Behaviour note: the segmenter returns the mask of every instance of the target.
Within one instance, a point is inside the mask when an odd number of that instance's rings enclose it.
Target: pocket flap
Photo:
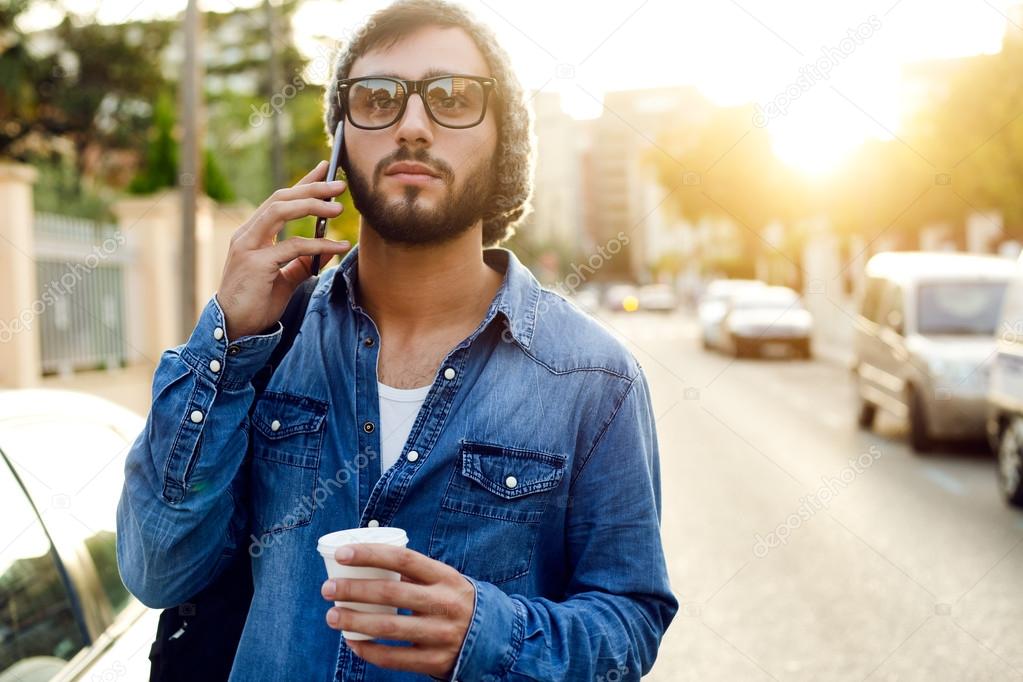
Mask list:
[[[323,424],[328,408],[326,402],[303,396],[281,392],[266,391],[261,396],[252,413],[252,423],[265,438],[272,440],[284,438],[295,434],[317,432]]]
[[[567,455],[462,440],[461,453],[462,474],[471,479],[492,493],[507,499],[513,499],[534,493],[556,488],[563,476]]]

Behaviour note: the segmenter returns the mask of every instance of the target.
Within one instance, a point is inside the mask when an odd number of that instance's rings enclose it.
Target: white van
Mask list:
[[[1014,261],[1000,257],[957,253],[890,252],[875,254],[866,265],[866,284],[856,324],[854,368],[858,384],[860,426],[870,429],[879,408],[909,421],[909,442],[918,453],[932,448],[938,439],[983,438],[986,432],[988,375],[995,348],[995,335],[1005,291],[1016,270]]]

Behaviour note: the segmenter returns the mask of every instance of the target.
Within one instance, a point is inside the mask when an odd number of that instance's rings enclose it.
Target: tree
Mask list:
[[[757,254],[771,247],[763,239],[762,228],[772,221],[779,220],[788,223],[807,210],[808,202],[799,177],[780,162],[773,152],[766,129],[754,125],[751,105],[716,109],[702,127],[672,130],[647,159],[655,164],[660,184],[672,192],[668,201],[675,215],[695,224],[707,218],[721,224],[728,222],[737,227],[739,260],[729,268],[750,271]]]
[[[141,170],[132,180],[128,187],[129,191],[136,194],[148,194],[166,187],[175,187],[178,183],[179,153],[179,143],[174,139],[175,117],[176,108],[173,95],[169,92],[160,93],[154,108],[151,136]],[[211,150],[207,148],[204,154],[204,165],[203,180],[205,193],[213,199],[220,201],[229,201],[234,199],[234,191]]]

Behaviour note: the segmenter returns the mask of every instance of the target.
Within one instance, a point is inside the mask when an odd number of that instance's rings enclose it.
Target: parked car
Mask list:
[[[147,609],[127,592],[119,577],[116,559],[115,512],[122,484],[124,461],[130,446],[144,426],[144,419],[128,410],[100,398],[66,391],[34,389],[0,391],[0,496],[3,518],[0,528],[0,682],[31,682],[107,679],[143,680],[149,678],[149,649],[155,634],[159,612]]]
[[[664,284],[651,284],[640,287],[638,294],[638,301],[639,309],[658,312],[671,312],[675,310],[678,304],[678,297],[675,291],[670,285]]]
[[[1002,308],[996,338],[996,352],[991,368],[988,396],[987,433],[990,445],[997,456],[997,478],[1000,491],[1008,504],[1023,508],[1023,258],[1021,258],[1016,275],[1008,286]]]
[[[991,256],[955,253],[891,252],[874,255],[866,265],[866,283],[854,332],[854,363],[859,399],[859,424],[866,429],[872,426],[879,408],[909,421],[909,442],[918,453],[931,449],[939,439],[982,438],[986,432],[989,368],[996,347],[995,333],[1006,287],[1016,270],[1012,260]]]
[[[787,287],[777,286],[748,287],[730,296],[721,324],[720,335],[726,348],[736,357],[758,356],[765,353],[793,352],[799,357],[810,358],[812,354],[811,342],[813,323],[812,315],[804,306],[798,293]]]
[[[575,292],[573,298],[576,304],[581,308],[589,312],[595,312],[599,310],[600,306],[600,292],[598,287],[594,285],[584,285]]]
[[[720,335],[721,323],[727,308],[729,298],[736,293],[750,287],[761,287],[765,284],[757,280],[739,279],[719,279],[709,282],[698,302],[697,313],[701,331],[701,338],[703,347],[708,350],[722,347],[722,340]]]
[[[610,285],[606,288],[604,301],[605,305],[609,310],[616,311],[620,311],[633,312],[639,309],[638,289],[635,285],[619,283]]]

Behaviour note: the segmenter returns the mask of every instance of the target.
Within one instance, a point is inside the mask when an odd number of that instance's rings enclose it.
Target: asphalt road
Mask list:
[[[893,418],[882,416],[876,432],[864,432],[855,426],[855,395],[849,370],[826,360],[738,360],[701,350],[695,321],[684,315],[600,314],[623,338],[643,365],[650,380],[656,413],[661,457],[664,540],[674,589],[683,605],[664,640],[650,680],[1023,680],[1023,513],[1005,507],[996,491],[993,456],[982,445],[946,447],[926,456],[915,455],[903,441],[903,427]]]

